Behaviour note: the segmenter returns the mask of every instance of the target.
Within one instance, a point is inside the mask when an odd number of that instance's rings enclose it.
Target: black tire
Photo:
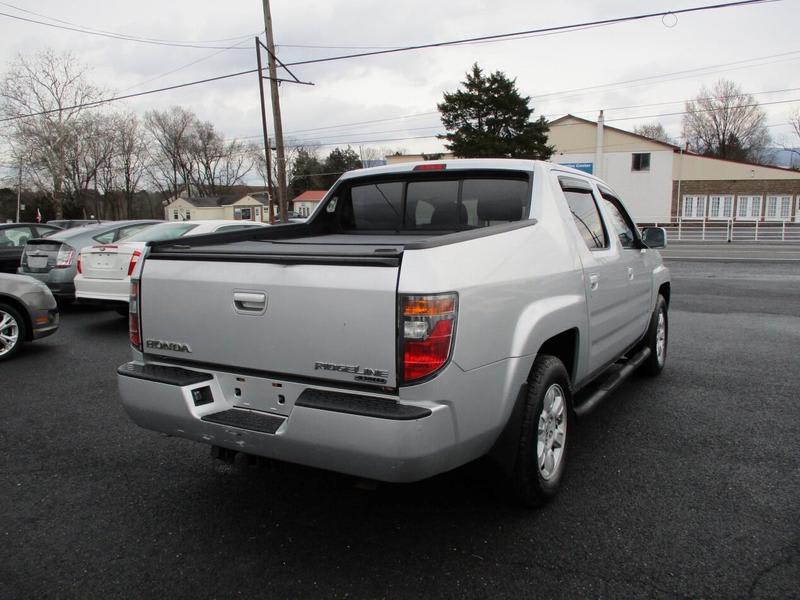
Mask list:
[[[26,325],[24,320],[18,311],[13,307],[0,302],[0,361],[9,359],[17,353],[24,342],[26,337]]]
[[[513,495],[523,506],[532,507],[540,505],[556,495],[564,475],[572,421],[572,404],[570,378],[562,362],[554,356],[542,355],[536,358],[529,377],[525,408],[523,414],[512,482]],[[556,394],[560,399],[561,411],[545,406],[546,401],[555,403]],[[551,469],[546,469],[549,455],[553,460]],[[544,444],[539,449],[540,433]],[[545,464],[540,464],[543,455]],[[553,390],[554,396],[547,395]]]
[[[652,377],[659,375],[664,367],[667,356],[668,344],[668,312],[666,300],[659,294],[642,346],[650,349],[650,355],[640,367],[638,372],[644,375]],[[659,341],[659,319],[663,314],[663,346]]]

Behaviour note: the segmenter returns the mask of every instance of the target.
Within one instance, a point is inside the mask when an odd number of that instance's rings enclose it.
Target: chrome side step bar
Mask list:
[[[641,351],[627,359],[624,363],[617,363],[613,365],[598,379],[597,383],[592,384],[584,391],[577,394],[576,403],[574,409],[575,414],[579,417],[583,417],[592,411],[609,395],[636,371],[639,366],[652,354],[650,348],[643,348]]]

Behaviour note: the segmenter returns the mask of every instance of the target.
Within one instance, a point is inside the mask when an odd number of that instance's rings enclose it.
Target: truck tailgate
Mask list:
[[[328,264],[316,262],[269,262],[203,259],[159,259],[145,261],[141,277],[140,304],[144,352],[239,370],[253,369],[279,375],[394,387],[396,383],[396,293],[399,264]]]

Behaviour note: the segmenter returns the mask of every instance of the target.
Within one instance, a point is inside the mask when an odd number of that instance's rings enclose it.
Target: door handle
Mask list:
[[[590,290],[592,291],[596,291],[599,287],[599,275],[597,274],[591,274],[589,278],[590,286]]]
[[[632,281],[634,278],[634,270],[632,267],[628,267],[627,271],[628,273],[628,279]]]
[[[239,312],[258,313],[262,313],[265,311],[267,303],[267,296],[265,293],[251,292],[234,292],[233,298],[234,302],[234,306]]]

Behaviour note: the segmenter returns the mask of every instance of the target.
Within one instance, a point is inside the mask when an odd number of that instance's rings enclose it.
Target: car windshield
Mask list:
[[[167,223],[151,227],[125,238],[121,238],[118,242],[143,242],[160,241],[183,236],[189,231],[197,227],[197,224],[185,223]]]

